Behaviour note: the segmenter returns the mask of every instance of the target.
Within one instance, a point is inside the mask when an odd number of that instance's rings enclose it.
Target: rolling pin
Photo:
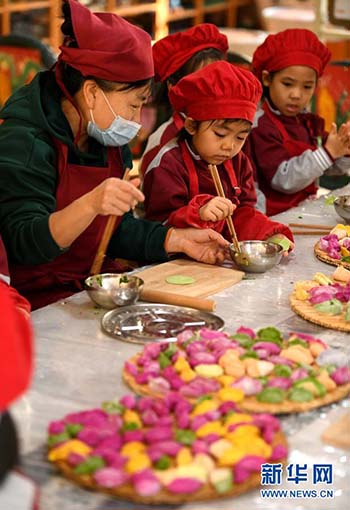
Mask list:
[[[140,299],[149,302],[154,302],[194,308],[199,310],[208,311],[214,311],[216,306],[215,301],[195,297],[187,296],[160,291],[144,288],[141,292]]]

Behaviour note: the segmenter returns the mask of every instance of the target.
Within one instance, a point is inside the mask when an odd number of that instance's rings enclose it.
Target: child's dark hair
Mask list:
[[[225,58],[225,54],[214,48],[206,48],[201,50],[196,53],[176,71],[166,79],[171,85],[175,85],[180,79],[184,77],[198,69],[202,64],[206,63],[210,63],[226,59]]]
[[[270,100],[270,98],[269,87],[262,84],[263,90],[262,97],[267,99]],[[276,73],[276,71],[270,71],[269,74],[270,80],[272,81]]]
[[[120,91],[125,91],[143,87],[149,84],[151,88],[154,79],[146,79],[128,83],[120,83],[102,79],[92,76],[83,76],[80,71],[79,71],[68,64],[62,62],[62,80],[70,95],[73,96],[79,91],[84,81],[90,79],[94,80],[101,89],[105,92],[109,92],[117,90]],[[79,48],[75,36],[71,16],[70,6],[68,2],[64,2],[62,6],[62,10],[64,21],[61,27],[61,31],[65,37],[66,44],[71,47]]]
[[[195,71],[203,64],[207,64],[226,59],[225,58],[225,54],[214,48],[206,48],[196,53],[175,72],[167,78],[166,82],[160,84],[156,93],[155,98],[153,103],[158,106],[162,106],[168,110],[171,115],[171,107],[168,96],[168,90],[167,83],[174,85],[182,78]]]
[[[180,138],[178,139],[190,141],[192,139],[192,135],[183,127],[179,133],[178,137]],[[251,126],[251,122],[247,120],[238,118],[232,118],[228,119],[219,119],[222,120],[224,125],[227,123],[244,122],[245,122]],[[208,122],[206,121],[199,121],[193,120],[193,123],[197,131],[202,122]],[[209,121],[208,128],[218,120],[212,119],[214,120]]]
[[[180,140],[184,140],[191,141],[193,136],[193,135],[189,133],[185,127],[183,127],[180,131],[178,135],[178,139]],[[193,121],[193,124],[196,130],[197,131],[201,122],[199,121]]]

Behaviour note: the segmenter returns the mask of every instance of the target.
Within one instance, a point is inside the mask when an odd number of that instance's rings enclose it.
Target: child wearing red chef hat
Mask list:
[[[268,215],[274,215],[295,206],[317,191],[317,179],[325,173],[342,174],[350,172],[350,122],[341,125],[338,130],[334,123],[329,134],[325,131],[323,118],[306,111],[315,91],[318,79],[322,74],[331,56],[330,52],[314,33],[305,29],[288,29],[268,37],[255,51],[253,57],[253,71],[263,84],[264,100],[256,115],[249,139],[244,149],[255,165],[259,186],[266,197]]]
[[[161,83],[155,102],[158,112],[163,110],[166,103],[165,119],[172,115],[167,92],[183,77],[213,62],[225,59],[228,48],[227,37],[219,32],[215,25],[208,23],[202,23],[186,30],[169,35],[156,42],[152,48],[155,72],[155,80]],[[150,135],[140,163],[140,172],[143,176],[148,166],[163,145],[176,136],[183,125],[183,119],[177,112],[162,124],[156,131]]]
[[[183,78],[170,91],[169,97],[175,111],[185,115],[184,128],[178,137],[165,144],[147,170],[144,178],[145,204],[146,217],[159,220],[173,226],[193,226],[199,228],[212,228],[229,238],[224,219],[231,214],[239,240],[259,239],[266,240],[277,234],[280,239],[288,238],[292,241],[292,234],[286,226],[272,221],[254,208],[255,202],[254,183],[251,166],[240,165],[241,149],[249,134],[261,93],[261,85],[251,72],[222,61],[210,64],[204,68]],[[217,197],[214,185],[207,164],[217,165],[226,198]]]
[[[24,510],[32,508],[35,500],[35,489],[32,481],[12,470],[18,465],[18,446],[16,428],[9,411],[11,404],[26,390],[29,383],[32,371],[32,336],[29,317],[30,307],[28,302],[9,285],[8,271],[5,251],[0,237],[0,307],[1,311],[0,318],[0,372],[1,376],[0,393],[0,508],[20,508]]]

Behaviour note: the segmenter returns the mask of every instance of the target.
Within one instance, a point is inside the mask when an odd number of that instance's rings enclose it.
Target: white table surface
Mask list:
[[[24,397],[13,406],[13,415],[18,425],[21,442],[23,470],[39,484],[41,493],[41,510],[82,510],[145,509],[144,505],[131,504],[84,490],[63,479],[45,459],[46,430],[49,422],[63,417],[66,413],[96,407],[103,401],[121,396],[128,391],[120,377],[124,361],[139,350],[140,346],[117,341],[103,333],[100,327],[100,319],[105,311],[94,308],[86,293],[83,292],[32,313],[32,319],[35,332],[36,354],[36,369],[31,388]],[[232,333],[241,325],[255,329],[271,325],[278,327],[285,333],[293,331],[315,334],[334,347],[350,353],[349,335],[314,325],[296,316],[290,309],[288,299],[295,281],[310,278],[317,270],[331,275],[334,268],[319,261],[313,256],[313,248],[318,236],[297,236],[295,252],[278,266],[264,274],[249,275],[249,278],[215,295],[217,306],[216,313],[225,320],[225,330]],[[184,509],[263,510],[344,510],[350,506],[350,474],[349,451],[334,448],[321,443],[320,435],[329,423],[350,410],[349,399],[308,413],[281,418],[282,424],[290,445],[289,463],[307,464],[310,470],[313,463],[333,464],[333,486],[334,499],[262,499],[258,489],[238,498],[205,503],[183,505]],[[300,206],[278,216],[279,221],[325,224],[331,227],[340,221],[331,205],[326,205],[322,196],[316,201],[306,201]],[[285,482],[279,488],[298,489],[315,488],[310,481],[297,485]],[[349,190],[345,188],[335,195]]]

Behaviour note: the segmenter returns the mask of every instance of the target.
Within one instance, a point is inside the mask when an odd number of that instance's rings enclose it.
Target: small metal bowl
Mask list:
[[[283,249],[280,245],[265,241],[254,240],[250,241],[245,241],[239,242],[241,252],[238,252],[234,249],[233,244],[230,244],[230,254],[232,259],[239,269],[247,272],[258,273],[262,273],[270,269],[280,262],[283,253]]]
[[[350,195],[344,195],[336,198],[335,198],[334,202],[334,206],[335,210],[340,217],[347,223],[350,223]]]
[[[109,309],[113,309],[119,306],[126,306],[134,304],[139,297],[144,283],[143,280],[136,276],[132,276],[125,274],[120,274],[106,273],[88,277],[85,281],[85,289],[93,302],[101,307]]]

